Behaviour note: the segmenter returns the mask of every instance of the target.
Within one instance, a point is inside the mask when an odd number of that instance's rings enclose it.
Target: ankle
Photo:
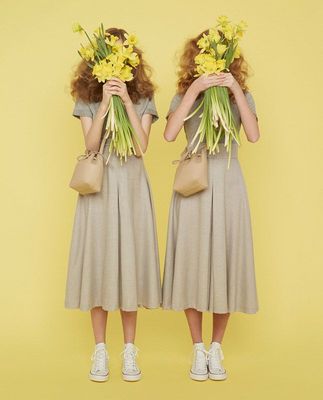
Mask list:
[[[106,347],[106,343],[104,342],[99,342],[95,344],[95,349],[99,350],[100,349],[105,349]]]

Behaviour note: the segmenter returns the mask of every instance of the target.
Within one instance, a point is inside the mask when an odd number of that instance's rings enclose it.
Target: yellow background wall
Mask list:
[[[322,5],[321,1],[227,1],[204,0],[200,2],[164,0],[158,3],[146,0],[116,2],[98,1],[36,1],[16,2],[2,0],[0,17],[1,41],[1,212],[1,334],[0,394],[3,399],[190,399],[285,399],[322,398],[322,266],[323,191],[322,182],[323,127],[322,122]],[[176,56],[185,39],[214,24],[216,16],[226,14],[234,21],[245,19],[250,26],[241,46],[255,73],[249,82],[256,101],[262,138],[255,144],[249,143],[244,136],[239,155],[248,190],[252,217],[260,308],[257,315],[233,314],[223,343],[229,378],[226,382],[195,383],[188,378],[191,344],[183,312],[140,310],[137,340],[144,379],[136,384],[127,384],[120,379],[121,326],[118,312],[111,313],[108,328],[108,340],[111,358],[111,381],[104,384],[91,383],[87,378],[93,344],[89,314],[65,309],[63,305],[68,252],[77,193],[67,187],[77,155],[84,151],[80,123],[71,116],[73,104],[68,88],[72,69],[79,60],[76,50],[80,38],[71,32],[71,24],[77,20],[90,32],[101,21],[107,26],[118,26],[136,32],[148,61],[153,64],[158,90],[155,98],[161,118],[153,127],[145,163],[151,179],[157,212],[161,260],[163,266],[168,211],[174,168],[171,164],[184,145],[183,134],[178,142],[171,144],[162,141],[164,117],[175,88]],[[205,314],[205,341],[209,342],[211,315]]]

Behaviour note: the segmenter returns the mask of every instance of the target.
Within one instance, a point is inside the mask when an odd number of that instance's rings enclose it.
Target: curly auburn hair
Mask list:
[[[74,100],[80,99],[86,102],[100,102],[102,99],[102,89],[104,82],[99,82],[92,74],[92,70],[83,59],[76,68],[70,87],[70,92]],[[134,78],[130,81],[126,83],[130,98],[134,103],[138,102],[140,98],[145,97],[152,98],[155,90],[155,86],[150,79],[152,71],[151,67],[147,64],[143,58],[143,52],[138,47],[134,46],[134,50],[138,55],[140,63],[136,68],[133,68],[133,72]],[[126,39],[125,35],[128,33],[123,29],[118,28],[110,28],[105,30],[106,36],[111,35],[117,36],[123,43]]]
[[[196,65],[194,59],[197,54],[199,54],[200,50],[196,43],[203,37],[203,33],[207,35],[209,30],[207,29],[194,38],[188,39],[184,46],[183,52],[180,58],[179,65],[177,86],[177,90],[179,94],[185,93],[189,87],[196,78],[194,77]],[[248,64],[242,54],[240,54],[240,57],[235,59],[234,60],[229,67],[230,71],[239,84],[243,91],[247,91],[248,87],[246,84],[246,80],[249,76],[249,68]],[[234,95],[229,91],[230,99]],[[223,35],[222,32],[218,31],[220,35]]]

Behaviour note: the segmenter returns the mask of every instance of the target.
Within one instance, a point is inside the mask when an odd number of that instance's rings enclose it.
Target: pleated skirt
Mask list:
[[[87,195],[78,195],[77,200],[68,263],[65,298],[65,307],[87,311],[96,306],[101,306],[104,310],[111,311],[119,309],[126,311],[136,311],[138,307],[153,308],[160,307],[162,302],[159,256],[155,217],[155,212],[150,184],[142,158],[130,157],[126,163],[121,166],[118,158],[113,154],[104,171],[103,184],[101,192]]]
[[[246,187],[238,156],[238,145],[234,142],[232,146],[231,166],[227,170],[228,154],[222,142],[220,146],[220,152],[213,155],[208,155],[208,176],[209,184],[207,189],[186,198],[173,191],[169,212],[167,242],[162,289],[164,309],[183,310],[188,308],[215,313],[239,312],[254,313],[258,312],[258,302],[255,272],[252,229],[249,205]]]

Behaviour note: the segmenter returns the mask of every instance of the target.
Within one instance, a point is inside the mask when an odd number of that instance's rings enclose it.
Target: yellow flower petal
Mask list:
[[[135,34],[131,33],[132,34],[125,34],[126,39],[124,43],[125,44],[133,45],[133,46],[137,44],[138,40]]]
[[[218,44],[217,47],[217,51],[220,56],[224,54],[227,48],[227,46],[223,44]]]
[[[83,32],[83,29],[81,25],[77,22],[75,23],[73,23],[72,28],[73,32]]]
[[[225,25],[225,24],[229,23],[229,21],[228,17],[223,15],[224,16],[220,16],[217,18],[217,22],[221,24],[221,25]]]

